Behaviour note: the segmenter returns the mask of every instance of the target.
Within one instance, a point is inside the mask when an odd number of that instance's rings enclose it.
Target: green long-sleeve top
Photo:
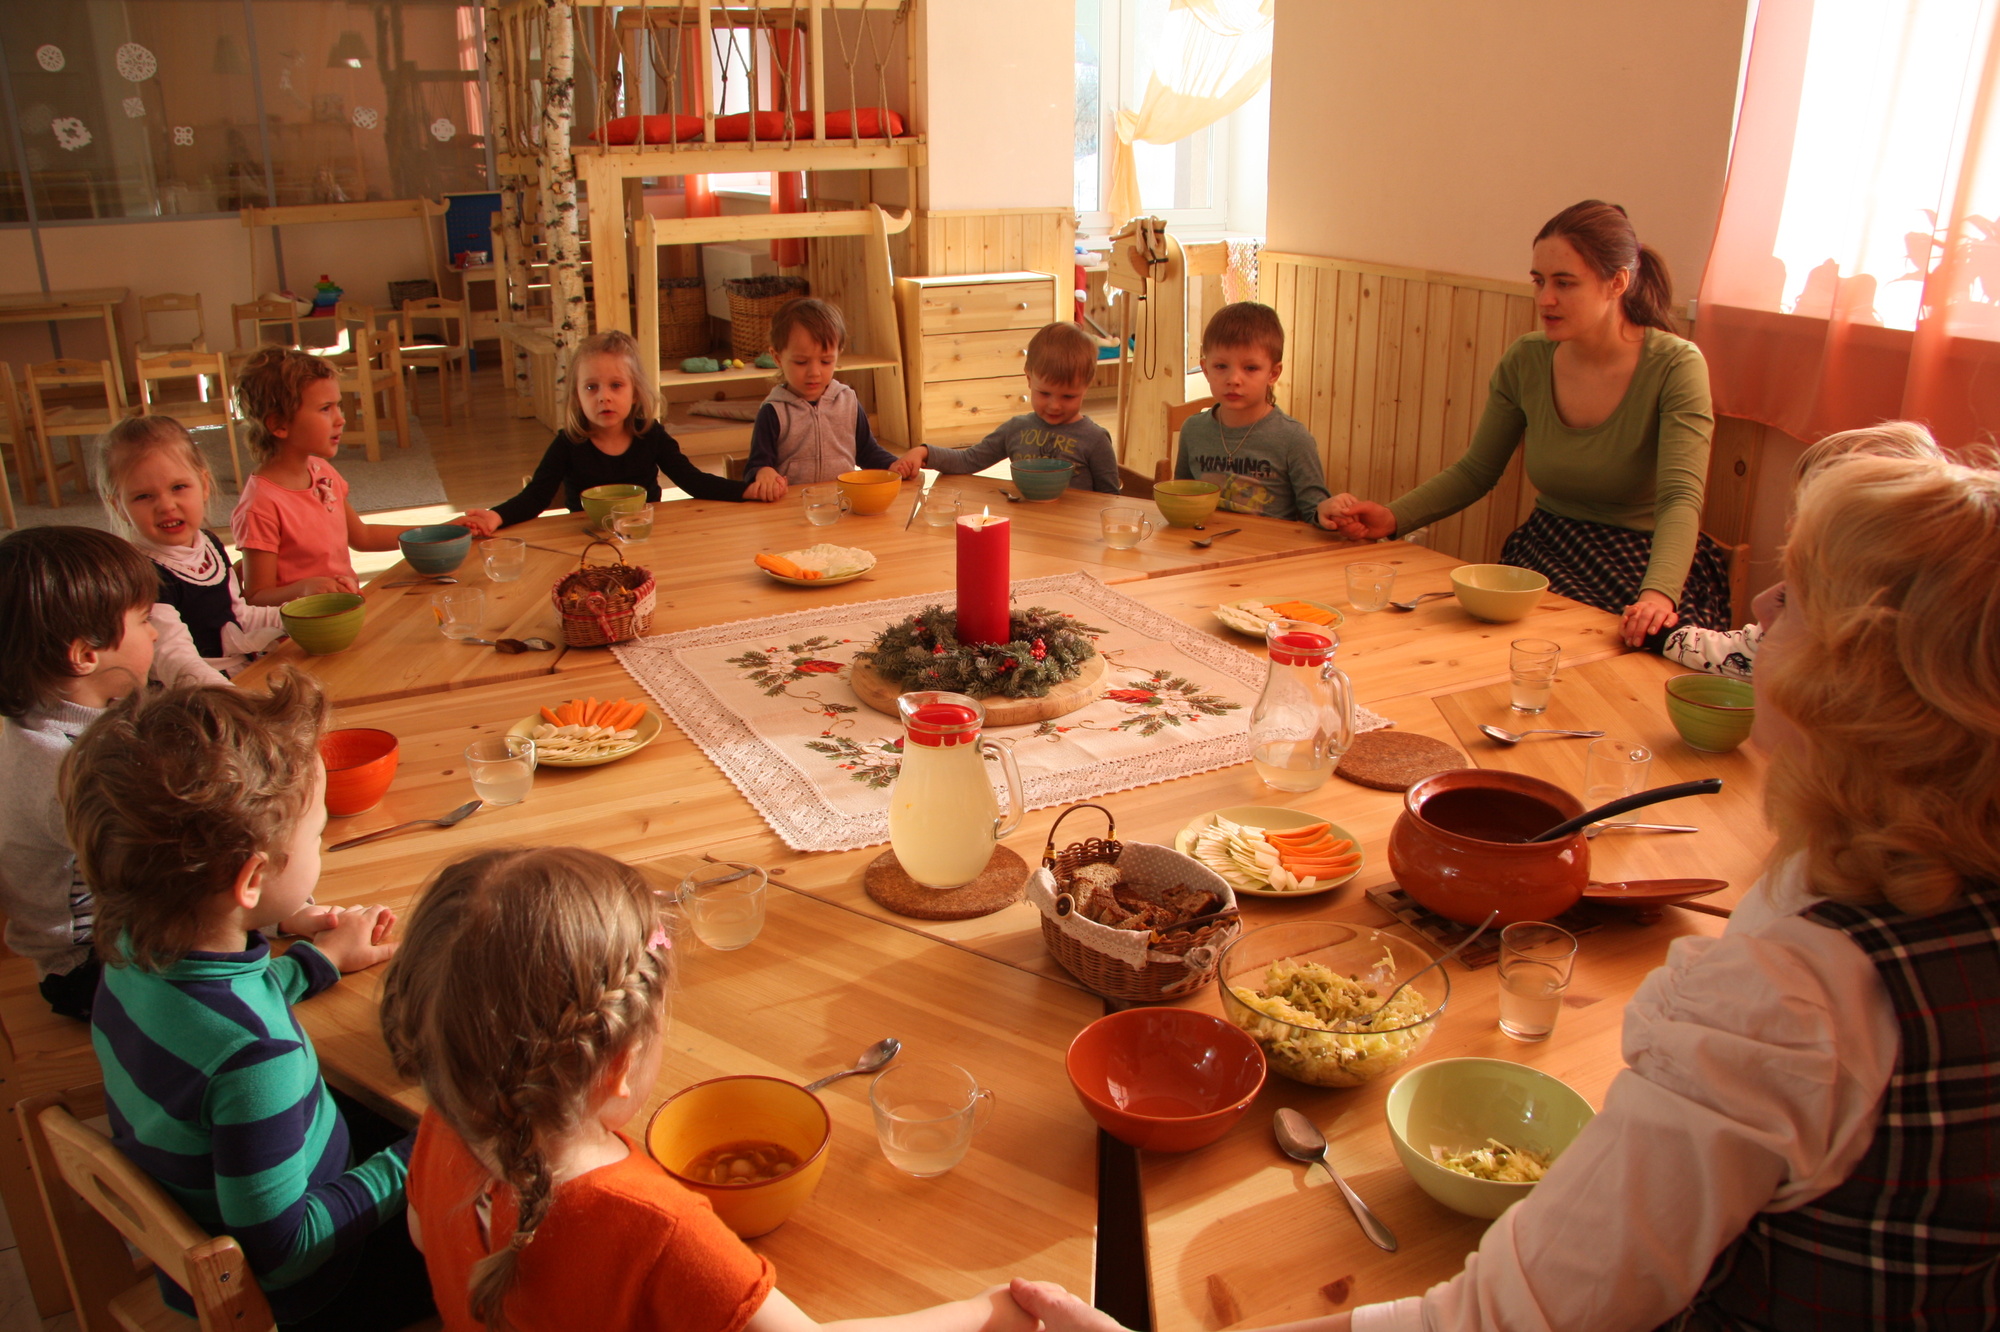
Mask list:
[[[1664,331],[1650,329],[1624,400],[1600,425],[1579,429],[1563,423],[1555,403],[1553,360],[1556,345],[1540,332],[1526,333],[1510,347],[1492,373],[1486,407],[1465,455],[1456,463],[1389,504],[1400,533],[1408,533],[1468,507],[1495,487],[1517,446],[1526,440],[1526,476],[1538,491],[1537,506],[1553,515],[1654,533],[1643,589],[1656,590],[1678,603],[1697,544],[1713,426],[1708,377],[1700,351],[1691,343]]]

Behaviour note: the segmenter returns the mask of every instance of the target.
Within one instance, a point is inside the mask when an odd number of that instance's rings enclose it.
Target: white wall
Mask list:
[[[1067,0],[930,0],[922,6],[920,40],[927,55],[919,82],[920,130],[927,135],[929,164],[926,207],[939,210],[1068,207],[1073,197],[1071,162],[1074,145],[1074,2]]]
[[[1499,279],[1525,280],[1532,235],[1549,216],[1579,199],[1598,197],[1626,206],[1642,240],[1661,250],[1674,274],[1677,296],[1693,296],[1711,237],[1724,177],[1745,22],[1745,0],[1617,0],[1276,0],[1268,234],[1273,249]]]

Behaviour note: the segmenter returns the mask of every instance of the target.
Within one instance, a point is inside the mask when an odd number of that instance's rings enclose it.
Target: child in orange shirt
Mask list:
[[[421,1081],[430,1100],[409,1170],[409,1227],[425,1258],[447,1332],[547,1332],[574,1327],[585,1309],[592,1327],[681,1332],[813,1332],[816,1324],[775,1287],[772,1266],[723,1226],[706,1199],[678,1184],[622,1131],[645,1103],[660,1067],[673,946],[659,897],[636,871],[579,847],[483,851],[441,869],[415,906],[405,947],[385,978],[381,1022],[399,1071]],[[834,1325],[852,1332],[1031,1332],[1035,1324],[997,1287],[978,1296],[893,1319],[857,1319]]]

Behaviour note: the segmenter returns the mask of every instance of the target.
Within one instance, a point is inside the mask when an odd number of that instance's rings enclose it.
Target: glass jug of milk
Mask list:
[[[961,887],[978,877],[991,859],[997,840],[1019,827],[1024,807],[1021,781],[1011,743],[981,738],[985,711],[972,697],[947,692],[921,691],[900,695],[897,707],[906,732],[900,771],[890,793],[889,827],[891,848],[905,872],[918,884],[939,890]],[[984,759],[989,753],[996,758],[1009,795],[1009,813],[1003,821]]]

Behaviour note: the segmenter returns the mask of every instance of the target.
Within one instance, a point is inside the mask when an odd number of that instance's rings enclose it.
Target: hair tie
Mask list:
[[[664,925],[656,925],[646,945],[646,949],[649,954],[672,950],[672,941]]]

